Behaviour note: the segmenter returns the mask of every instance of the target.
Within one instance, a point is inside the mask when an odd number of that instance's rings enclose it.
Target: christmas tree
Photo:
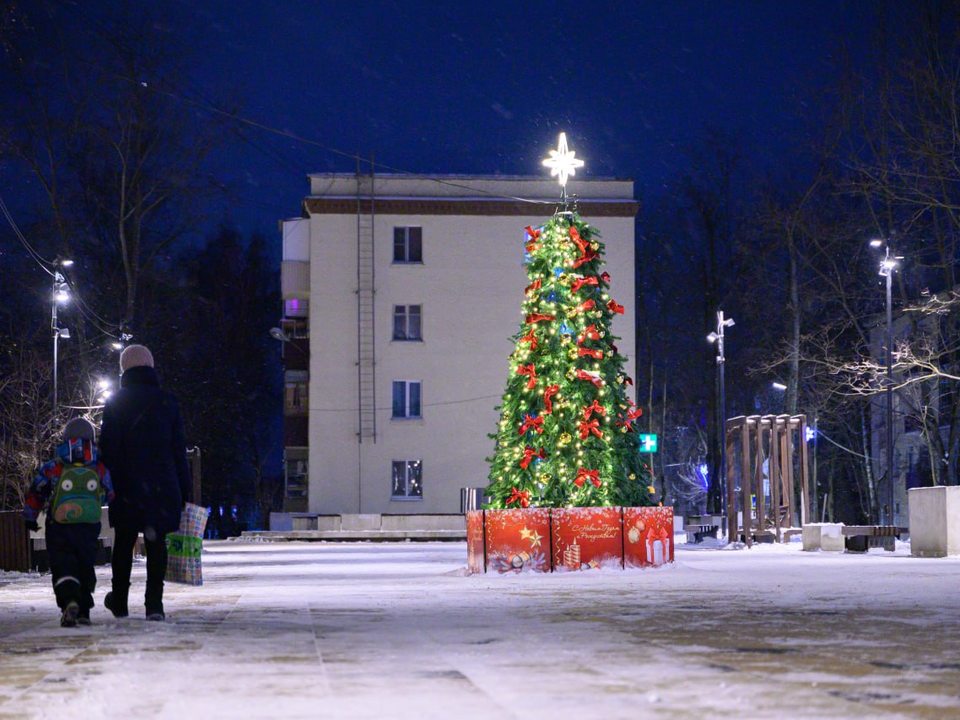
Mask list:
[[[640,457],[637,420],[642,413],[627,396],[632,380],[623,370],[627,358],[619,352],[609,328],[613,318],[626,310],[609,296],[610,275],[602,270],[603,246],[597,232],[568,207],[564,191],[562,208],[542,228],[526,228],[527,271],[529,279],[522,308],[523,318],[510,359],[510,372],[501,406],[495,448],[486,492],[489,508],[609,506],[642,506],[651,504],[650,471]],[[552,159],[545,162],[559,175],[562,187],[577,166],[561,134],[560,151],[551,151]]]

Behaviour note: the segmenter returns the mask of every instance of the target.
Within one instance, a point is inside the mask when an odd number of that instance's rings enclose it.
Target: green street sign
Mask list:
[[[655,434],[639,434],[639,439],[640,443],[639,452],[644,453],[650,453],[657,452],[658,448],[658,436]]]

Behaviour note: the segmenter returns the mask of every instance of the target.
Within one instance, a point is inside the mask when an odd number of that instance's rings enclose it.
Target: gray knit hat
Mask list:
[[[63,440],[67,441],[71,439],[84,439],[92,441],[95,439],[95,428],[89,421],[82,417],[78,417],[69,421],[64,428],[62,435]]]
[[[150,367],[154,367],[154,362],[152,354],[148,348],[142,345],[134,345],[127,346],[120,355],[120,367],[122,373],[134,367],[139,367],[143,366]]]

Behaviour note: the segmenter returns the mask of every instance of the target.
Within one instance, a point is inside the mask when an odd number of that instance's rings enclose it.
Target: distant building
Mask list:
[[[949,471],[955,471],[956,462],[954,448],[950,448],[951,431],[957,420],[957,382],[948,376],[904,385],[905,377],[895,371],[893,393],[893,482],[894,496],[893,523],[906,527],[909,521],[908,492],[911,488],[932,486],[934,481],[928,442],[923,430],[925,417],[939,428],[940,439],[947,451],[952,468],[940,467],[941,475],[947,476]],[[887,394],[882,392],[872,396],[870,407],[872,469],[876,479],[880,506],[884,509],[889,503],[890,487],[886,469],[887,463]],[[928,343],[944,332],[942,315],[936,314],[900,313],[892,317],[893,348],[905,342],[923,346],[922,337]],[[881,317],[870,333],[871,353],[874,361],[883,367],[886,361],[887,332],[885,319]],[[937,364],[947,363],[948,357],[937,358]],[[947,299],[952,293],[943,293],[942,298]]]
[[[541,177],[445,176],[435,178],[393,175],[318,174],[310,176],[310,194],[303,201],[301,218],[282,221],[283,249],[282,275],[285,382],[285,511],[320,513],[459,513],[461,487],[485,487],[499,404],[506,383],[512,335],[519,330],[524,289],[528,282],[524,265],[524,226],[543,224],[553,213],[560,193],[557,183]],[[612,278],[611,295],[629,309],[613,328],[634,368],[634,219],[638,208],[631,180],[573,178],[566,189],[578,197],[581,217],[599,229],[606,248],[605,259]]]

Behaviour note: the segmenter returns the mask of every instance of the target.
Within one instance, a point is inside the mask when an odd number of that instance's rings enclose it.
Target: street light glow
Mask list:
[[[713,343],[717,341],[719,337],[715,332],[710,332],[705,338],[709,341],[707,342]]]
[[[869,243],[871,247],[876,248],[882,247],[884,243],[885,242],[881,239],[872,239]]]
[[[772,388],[779,391],[785,391],[787,390],[787,386],[785,384],[778,382],[774,381],[772,384]]]

